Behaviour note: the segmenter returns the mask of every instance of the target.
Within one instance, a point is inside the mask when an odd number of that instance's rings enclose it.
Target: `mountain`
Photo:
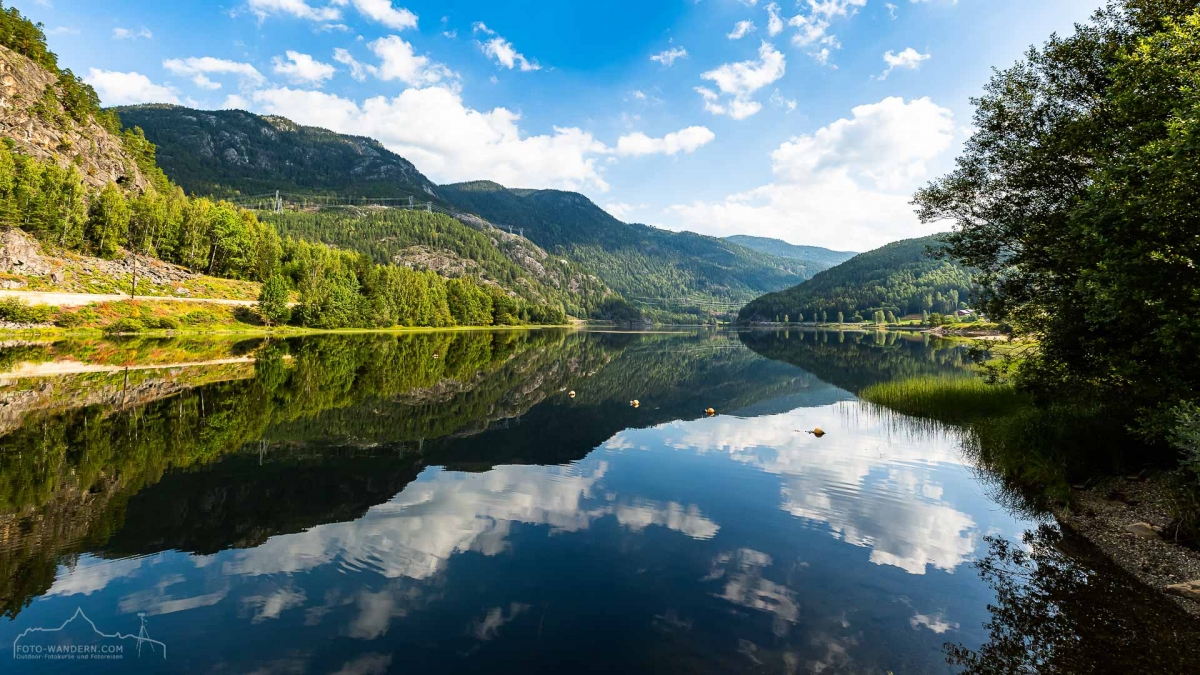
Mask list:
[[[765,292],[779,290],[809,278],[827,265],[771,256],[725,240],[687,232],[672,232],[640,224],[627,224],[615,218],[579,193],[552,190],[509,189],[493,182],[483,181],[440,186],[439,193],[448,201],[465,210],[476,213],[498,225],[512,228],[547,250],[584,266],[631,302],[672,314],[706,315],[746,301]]]
[[[143,190],[151,179],[144,170],[145,158],[139,156],[140,138],[133,134],[123,134],[119,120],[100,108],[94,91],[68,71],[59,70],[55,55],[45,49],[44,37],[39,41],[40,31],[24,20],[16,19],[6,11],[0,11],[0,85],[0,137],[11,143],[12,151],[44,163],[52,163],[65,170],[75,167],[87,189],[99,189],[113,182]]]
[[[411,163],[370,138],[338,134],[321,128],[302,126],[279,116],[262,116],[238,110],[203,111],[172,105],[155,104],[114,108],[124,125],[139,127],[158,148],[157,159],[163,170],[189,193],[219,196],[244,195],[281,191],[290,192],[336,193],[343,196],[412,197],[418,202],[439,201],[435,186]]]
[[[468,276],[499,287],[536,304],[562,306],[571,316],[584,317],[595,315],[613,292],[578,265],[550,255],[527,239],[483,224],[471,225],[446,215],[417,210],[358,207],[317,210],[289,210],[260,213],[260,218],[273,226],[281,236],[322,243],[368,255],[377,263],[390,263],[414,269],[433,271],[446,278]]]
[[[826,312],[830,321],[840,311],[848,321],[857,314],[867,318],[876,310],[890,311],[899,316],[927,311],[947,313],[955,310],[972,296],[974,289],[969,270],[951,260],[928,257],[927,251],[941,247],[941,234],[928,237],[899,241],[869,252],[860,254],[837,266],[819,273],[809,280],[785,291],[767,294],[746,305],[739,314],[740,321],[777,321],[786,314],[793,321],[816,318],[819,312]]]
[[[798,260],[828,267],[836,266],[858,254],[854,252],[836,251],[820,247],[799,245],[795,245],[779,239],[742,235],[735,235],[724,238],[728,241],[774,256]]]

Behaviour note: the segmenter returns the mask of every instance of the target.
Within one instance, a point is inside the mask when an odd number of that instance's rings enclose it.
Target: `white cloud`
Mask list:
[[[147,28],[142,28],[137,30],[119,27],[113,29],[112,36],[115,39],[128,39],[132,40],[140,38],[145,39],[153,38],[153,33]]]
[[[179,104],[180,100],[175,90],[169,87],[155,84],[146,76],[136,72],[127,72],[109,71],[91,68],[84,80],[95,89],[104,105],[110,106],[157,102]]]
[[[897,19],[897,11],[898,7],[894,4],[889,2],[884,4],[889,13],[891,19]]]
[[[919,224],[909,203],[911,190],[927,177],[929,164],[952,149],[956,130],[952,113],[926,98],[905,102],[902,98],[892,98],[854,108],[851,118],[841,119],[810,134],[790,139],[772,153],[773,183],[729,196],[722,201],[674,205],[667,212],[678,219],[677,226],[716,235],[747,233],[796,240],[798,228],[804,228],[805,243],[855,250],[868,250],[893,240],[932,233],[938,228]]]
[[[364,16],[393,30],[415,29],[418,24],[418,16],[406,8],[400,8],[394,7],[390,0],[334,0],[334,4],[344,5],[351,4]]]
[[[251,107],[250,103],[243,96],[235,94],[230,94],[221,105],[221,109],[226,109],[249,110]]]
[[[931,54],[927,53],[923,54],[917,51],[910,47],[897,54],[890,50],[883,55],[883,60],[888,66],[886,70],[877,78],[884,81],[890,74],[894,70],[898,68],[903,69],[915,70],[919,68],[921,63],[931,58]]]
[[[748,20],[744,20],[736,23],[734,29],[726,36],[731,40],[737,40],[756,30],[756,27],[752,21]]]
[[[207,57],[191,57],[184,59],[171,59],[163,61],[163,67],[173,74],[192,77],[194,82],[199,86],[206,87],[205,82],[209,82],[208,75],[221,75],[230,74],[235,75],[244,81],[253,84],[262,84],[265,80],[261,73],[251,64],[205,56]]]
[[[781,33],[784,29],[784,22],[780,14],[780,7],[777,3],[773,2],[765,6],[769,16],[768,21],[768,35],[774,37]]]
[[[377,67],[357,61],[348,50],[341,48],[337,48],[334,52],[334,60],[348,67],[352,78],[357,81],[362,82],[367,79],[368,74],[373,75],[377,74]]]
[[[760,111],[763,106],[750,98],[759,90],[775,82],[784,76],[786,68],[785,56],[764,40],[760,46],[758,60],[754,60],[724,64],[701,75],[702,79],[713,82],[724,98],[708,87],[697,87],[696,91],[700,93],[705,103],[705,109],[714,114],[725,114],[736,119],[744,119]]]
[[[681,47],[674,47],[650,56],[650,60],[658,62],[667,67],[672,66],[677,59],[686,57],[688,53],[686,49]]]
[[[851,16],[856,13],[860,7],[865,6],[867,0],[809,0],[807,4],[809,9],[809,14],[797,14],[788,20],[788,25],[796,29],[792,37],[793,46],[807,48],[807,52],[814,60],[823,65],[828,64],[834,50],[841,48],[841,43],[835,35],[828,33],[834,18]]]
[[[197,86],[204,89],[212,90],[216,90],[222,87],[221,83],[210,80],[209,78],[202,74],[197,74],[192,78],[192,82]]]
[[[294,83],[319,85],[326,80],[332,78],[336,71],[334,66],[316,60],[310,55],[290,50],[286,50],[286,59],[279,56],[273,58],[273,72],[284,76]]]
[[[332,6],[322,7],[315,7],[309,4],[304,0],[247,0],[247,8],[261,20],[273,15],[286,15],[309,20],[327,22],[334,22],[341,19],[341,11]]]
[[[431,61],[428,57],[415,55],[412,45],[396,35],[381,38],[369,44],[369,48],[382,60],[374,73],[379,79],[387,81],[396,80],[415,86],[424,86],[450,79],[455,79],[458,75],[442,64]]]
[[[81,31],[75,28],[64,26],[59,26],[47,31],[47,35],[53,36],[62,35],[80,35]]]
[[[285,115],[301,123],[377,138],[393,151],[414,162],[433,179],[440,182],[488,179],[512,186],[547,187],[576,190],[590,188],[605,192],[609,187],[597,168],[597,156],[611,152],[588,132],[575,128],[554,128],[553,133],[528,136],[518,126],[520,115],[502,107],[483,112],[464,106],[460,93],[447,86],[431,86],[423,88],[411,88],[392,98],[378,96],[359,103],[327,93],[286,88],[257,91],[252,98],[262,112]]]
[[[621,221],[630,222],[629,219],[633,212],[642,210],[649,207],[645,204],[630,204],[622,202],[610,202],[603,207],[609,214]]]
[[[790,112],[794,111],[798,106],[798,102],[794,99],[787,99],[777,87],[772,94],[770,101],[772,105],[778,108],[784,109]]]
[[[652,138],[643,133],[638,132],[620,137],[616,149],[617,155],[628,156],[640,156],[654,154],[663,154],[672,156],[681,152],[690,154],[713,140],[716,136],[708,128],[700,126],[692,126],[676,132],[669,133],[660,138]]]
[[[536,71],[541,69],[540,65],[532,61],[516,50],[512,43],[508,41],[489,28],[482,22],[476,22],[473,26],[473,32],[477,34],[481,33],[491,37],[481,42],[477,42],[484,54],[505,68],[511,69],[518,68],[522,71]]]

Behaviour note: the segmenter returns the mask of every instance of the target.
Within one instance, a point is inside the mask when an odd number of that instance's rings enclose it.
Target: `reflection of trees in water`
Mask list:
[[[993,615],[986,625],[991,639],[976,651],[954,643],[945,645],[948,661],[970,673],[1193,673],[1200,664],[1200,624],[1183,610],[1137,582],[1079,536],[1045,525],[1023,537],[1028,550],[999,537],[988,537],[989,552],[975,564],[981,577],[996,591],[997,599],[989,608]]]
[[[170,547],[209,551],[231,546],[252,546],[274,533],[350,518],[399,491],[426,463],[451,463],[485,470],[496,463],[562,462],[578,459],[622,428],[697,416],[716,401],[754,401],[784,389],[801,373],[760,358],[727,337],[571,334],[558,331],[316,336],[261,346],[252,378],[213,383],[201,373],[175,372],[168,388],[155,371],[138,371],[133,377],[147,386],[144,397],[129,405],[109,404],[31,412],[15,420],[22,426],[0,439],[0,609],[12,617],[53,583],[57,567],[82,551],[117,549],[150,552]],[[291,456],[277,466],[255,467],[252,462],[211,464],[263,439],[271,444],[271,458]],[[120,394],[127,383],[121,374],[81,375],[79,385]],[[580,390],[580,398],[538,407],[527,425],[498,422],[520,416],[569,385]],[[627,405],[631,385],[652,404],[633,412]],[[338,454],[356,448],[377,456],[347,461]],[[140,537],[124,532],[130,517],[138,517]],[[190,469],[163,484],[168,470]]]
[[[888,332],[863,332],[820,330],[755,330],[739,332],[739,337],[746,346],[764,357],[792,364],[812,373],[824,381],[854,393],[871,384],[925,375],[940,374],[962,369],[968,362],[968,347],[946,340],[923,335]]]

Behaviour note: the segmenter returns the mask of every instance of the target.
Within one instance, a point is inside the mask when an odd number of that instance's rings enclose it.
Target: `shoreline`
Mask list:
[[[1157,593],[1168,598],[1194,617],[1200,617],[1200,552],[1169,540],[1169,533],[1164,531],[1170,520],[1166,504],[1169,499],[1169,476],[1159,473],[1146,476],[1113,477],[1100,479],[1093,485],[1071,487],[1071,508],[1057,507],[1051,510],[1059,525],[1079,535],[1094,545],[1119,567]],[[1190,581],[1192,590],[1184,588]]]

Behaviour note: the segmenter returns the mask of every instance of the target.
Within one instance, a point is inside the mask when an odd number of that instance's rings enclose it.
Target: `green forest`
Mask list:
[[[282,240],[272,224],[261,222],[253,212],[201,197],[189,197],[156,166],[156,147],[137,128],[122,133],[124,145],[151,184],[141,192],[112,183],[97,191],[88,191],[77,168],[31,158],[14,151],[9,143],[0,146],[0,226],[21,228],[38,238],[50,250],[78,251],[113,259],[124,250],[159,258],[208,275],[268,282],[263,307],[274,304],[277,308],[268,321],[319,328],[384,327],[400,326],[513,325],[524,323],[564,323],[567,317],[560,297],[534,302],[513,296],[491,284],[466,278],[445,280],[434,274],[376,262],[367,255],[292,239]],[[93,88],[62,70],[56,96],[51,102],[63,115],[55,116],[55,124],[66,125],[92,116],[110,128],[117,118],[102,110]],[[46,47],[44,31],[12,9],[0,12],[0,44],[25,55],[41,66],[57,71],[56,58]],[[287,311],[287,293],[294,291],[300,300],[295,312]]]
[[[747,322],[810,321],[842,321],[861,322],[881,313],[899,317],[911,314],[932,313],[949,314],[967,305],[971,300],[974,289],[970,271],[951,259],[927,255],[941,248],[941,234],[929,237],[899,241],[857,256],[838,266],[819,273],[810,280],[788,290],[763,296],[746,305],[739,314],[739,320]]]
[[[420,211],[385,209],[325,209],[318,212],[292,211],[261,214],[261,218],[272,225],[283,236],[323,243],[364,254],[379,264],[398,263],[421,269],[428,266],[421,261],[427,252],[451,254],[460,270],[448,275],[468,277],[511,290],[527,303],[561,306],[573,316],[590,316],[596,313],[609,293],[603,284],[581,271],[577,266],[521,245],[520,241],[492,236],[445,215]],[[522,259],[526,266],[513,261]]]

